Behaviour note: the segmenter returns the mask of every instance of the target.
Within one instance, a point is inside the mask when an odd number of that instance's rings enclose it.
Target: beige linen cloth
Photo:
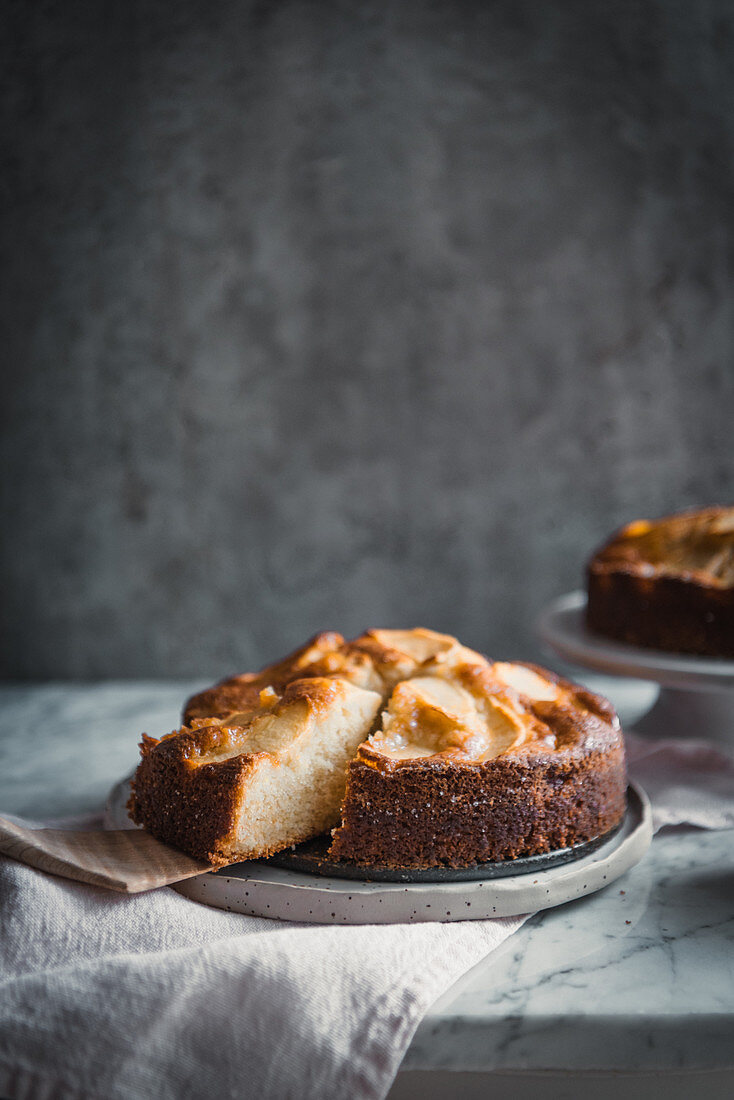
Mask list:
[[[15,1100],[179,1100],[202,1097],[318,1100],[385,1097],[418,1024],[431,1003],[464,973],[516,931],[525,918],[440,924],[361,926],[303,925],[237,915],[203,907],[158,884],[201,868],[142,834],[81,833],[73,828],[35,831],[31,824],[0,818],[0,849],[14,858],[0,858],[0,1095]],[[632,775],[651,796],[656,826],[686,823],[705,828],[734,827],[734,762],[704,742],[654,742],[628,737]]]

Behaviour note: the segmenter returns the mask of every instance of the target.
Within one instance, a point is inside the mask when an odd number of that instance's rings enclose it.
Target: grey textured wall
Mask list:
[[[65,2],[4,4],[3,292],[3,674],[17,677],[213,675],[258,665],[323,627],[354,633],[368,625],[428,624],[504,657],[536,654],[529,624],[548,598],[578,585],[588,552],[617,524],[637,516],[734,498],[734,293],[734,8],[728,0],[417,2]]]

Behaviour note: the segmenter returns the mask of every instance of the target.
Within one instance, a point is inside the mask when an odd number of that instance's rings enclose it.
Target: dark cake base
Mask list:
[[[602,836],[621,823],[626,807],[626,779],[622,744],[599,751],[588,745],[575,751],[498,758],[474,765],[460,765],[430,760],[383,768],[356,761],[350,765],[341,826],[335,831],[330,857],[385,869],[429,868],[439,866],[458,868],[557,851]]]
[[[407,883],[420,883],[485,880],[503,878],[540,872],[576,861],[599,849],[618,832],[621,823],[604,834],[588,841],[555,851],[510,860],[478,863],[464,868],[438,867],[422,869],[382,869],[344,860],[335,860],[330,857],[331,835],[324,835],[272,856],[267,862],[270,866],[328,877],[365,881]]]
[[[591,632],[636,646],[683,654],[727,658],[734,658],[734,589],[709,586],[690,580],[659,576],[642,577],[632,572],[603,570],[595,571],[591,568],[588,578],[587,626]]]

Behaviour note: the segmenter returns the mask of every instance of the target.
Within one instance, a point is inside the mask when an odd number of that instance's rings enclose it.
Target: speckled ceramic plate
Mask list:
[[[338,878],[273,866],[271,862],[246,862],[176,884],[177,891],[198,902],[245,914],[313,923],[397,923],[481,919],[522,914],[559,905],[604,888],[641,860],[652,839],[652,816],[646,795],[637,787],[629,787],[628,809],[621,827],[600,846],[572,862],[521,875],[468,881],[395,883]]]

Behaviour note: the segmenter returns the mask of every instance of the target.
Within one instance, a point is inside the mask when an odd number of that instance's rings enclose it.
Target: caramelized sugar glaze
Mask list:
[[[734,657],[734,507],[705,509],[652,521],[639,520],[627,525],[594,554],[588,566],[588,595],[587,620],[589,628],[599,634],[635,645],[668,651],[717,657]]]

